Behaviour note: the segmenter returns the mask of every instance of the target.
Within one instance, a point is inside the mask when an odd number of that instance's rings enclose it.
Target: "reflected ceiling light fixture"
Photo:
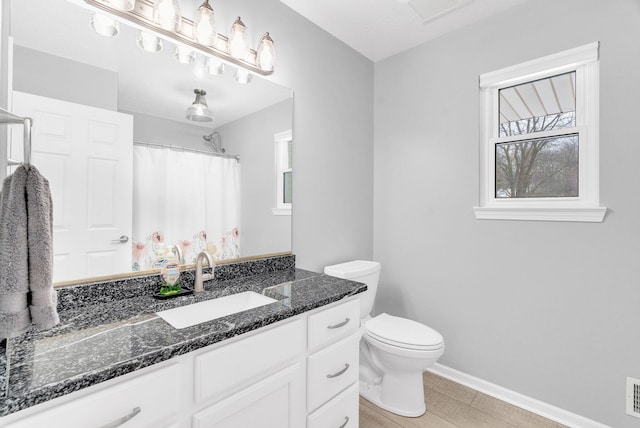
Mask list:
[[[166,30],[179,32],[181,28],[182,17],[179,5],[178,0],[155,0],[153,11],[153,21],[162,28]]]
[[[120,28],[119,22],[109,17],[99,13],[93,13],[90,17],[90,25],[93,30],[97,33],[103,36],[108,37],[115,37],[119,34]]]
[[[268,33],[261,38],[258,48],[260,55],[248,45],[246,27],[239,17],[234,21],[229,38],[216,32],[216,25],[213,16],[213,10],[209,4],[210,0],[198,0],[203,2],[197,10],[194,21],[182,17],[179,5],[177,0],[82,0],[92,12],[101,14],[113,20],[111,25],[107,25],[103,33],[112,36],[117,35],[119,23],[129,23],[135,28],[177,46],[187,47],[208,58],[215,58],[227,64],[247,70],[252,73],[264,76],[272,74],[275,69],[275,49],[273,40]],[[154,40],[145,39],[136,41],[146,50],[155,51],[158,47]],[[129,10],[130,2],[134,2],[134,8]],[[102,29],[104,25],[97,26]],[[144,37],[139,35],[138,39]]]
[[[190,64],[194,63],[196,59],[196,55],[194,51],[187,47],[181,46],[179,45],[175,47],[174,55],[174,59],[183,64]]]
[[[153,53],[158,52],[162,50],[162,40],[158,37],[154,35],[144,31],[140,30],[137,36],[137,45],[142,49],[147,52]]]
[[[186,109],[185,117],[190,120],[198,122],[209,122],[213,121],[213,113],[209,108],[207,104],[205,99],[206,91],[199,89],[194,89],[194,92],[196,95],[195,101]]]
[[[229,46],[229,52],[234,58],[241,59],[245,59],[249,54],[250,49],[246,39],[246,25],[242,22],[240,17],[237,17],[236,21],[234,22],[232,26],[228,44]]]
[[[234,80],[239,83],[242,84],[247,84],[251,82],[252,78],[252,74],[247,71],[243,69],[237,69],[234,75]]]
[[[272,72],[275,68],[276,56],[275,52],[274,43],[267,31],[262,37],[259,43],[256,55],[257,63],[258,67],[264,71],[268,71]]]
[[[214,18],[214,12],[208,1],[210,0],[204,0],[204,2],[198,7],[193,24],[193,37],[197,42],[206,46],[215,46],[217,39],[217,35],[216,26]]]

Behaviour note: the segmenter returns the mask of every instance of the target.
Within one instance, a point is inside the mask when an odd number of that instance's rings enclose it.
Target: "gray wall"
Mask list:
[[[297,14],[277,0],[240,0],[226,7],[241,17],[253,33],[250,40],[257,40],[264,31],[269,31],[276,44],[279,65],[271,80],[294,90],[294,161],[295,165],[293,193],[293,249],[298,267],[319,271],[326,265],[355,258],[372,258],[373,244],[373,63]],[[216,11],[217,16],[225,11]]]
[[[450,367],[614,427],[638,427],[639,420],[625,414],[625,377],[640,378],[640,337],[637,331],[640,321],[640,203],[638,196],[640,146],[636,136],[640,82],[640,3],[635,0],[535,0],[477,24],[375,64],[374,257],[384,266],[376,310],[407,316],[432,326],[443,334],[447,348],[440,362]],[[479,102],[478,75],[595,41],[601,41],[600,166],[601,204],[610,210],[603,224],[475,220],[471,206],[478,205]]]
[[[123,111],[134,116],[134,122],[133,137],[134,141],[164,145],[185,147],[205,151],[209,149],[202,137],[210,133],[214,130],[198,126],[192,125],[187,123],[169,120],[133,112]]]
[[[282,102],[216,129],[221,135],[222,143],[228,154],[239,155],[241,160],[241,247],[242,255],[266,254],[291,250],[291,216],[275,215],[271,211],[276,206],[275,185],[275,151],[274,134],[292,129],[292,100]]]
[[[14,60],[13,89],[19,91],[80,104],[116,111],[118,110],[118,74],[114,72],[16,45],[14,49]]]

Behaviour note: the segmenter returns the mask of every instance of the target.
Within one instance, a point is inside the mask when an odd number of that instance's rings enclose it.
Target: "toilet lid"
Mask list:
[[[443,338],[438,332],[427,326],[412,320],[393,316],[383,313],[371,319],[365,323],[365,334],[374,339],[390,345],[404,348],[420,350],[433,350],[443,348]]]

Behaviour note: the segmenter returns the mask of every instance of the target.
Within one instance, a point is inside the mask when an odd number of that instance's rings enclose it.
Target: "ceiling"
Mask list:
[[[379,61],[438,37],[513,7],[529,0],[279,0],[292,9],[374,62]]]

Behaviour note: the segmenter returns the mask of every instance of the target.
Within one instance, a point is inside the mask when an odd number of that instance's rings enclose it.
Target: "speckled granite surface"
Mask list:
[[[97,283],[58,289],[61,324],[48,331],[32,331],[8,341],[8,352],[3,352],[0,358],[0,417],[92,385],[212,344],[331,303],[366,290],[366,285],[294,268],[295,260],[293,255],[273,258],[216,267],[216,280],[205,281],[205,292],[166,300],[157,300],[152,297],[159,287],[159,276],[151,276],[113,282],[109,284]],[[244,291],[254,291],[279,300],[274,303],[193,326],[177,330],[157,316],[155,312]],[[184,273],[180,281],[192,283],[193,271]]]

